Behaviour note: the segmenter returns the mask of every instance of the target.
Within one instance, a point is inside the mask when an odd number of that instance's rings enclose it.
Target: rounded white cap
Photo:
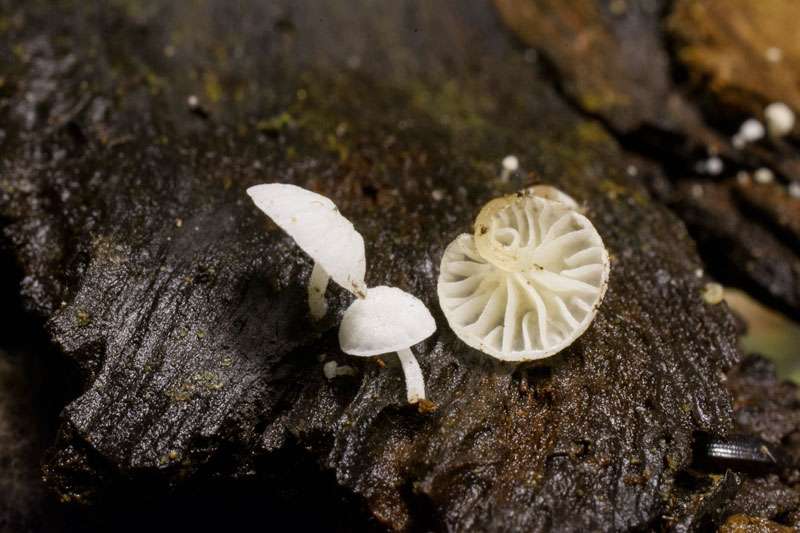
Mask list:
[[[765,133],[765,129],[762,123],[756,119],[750,118],[743,122],[738,133],[745,142],[754,142],[764,137]]]
[[[712,156],[705,161],[705,169],[708,174],[713,175],[718,175],[722,173],[724,169],[724,163],[720,157],[716,156]]]
[[[504,170],[512,172],[517,170],[519,167],[519,160],[514,154],[505,156],[501,162]]]
[[[760,184],[768,184],[774,182],[774,174],[769,168],[761,167],[754,172],[753,176],[755,181]]]
[[[793,129],[795,121],[795,116],[792,110],[785,104],[781,102],[774,102],[765,107],[764,113],[765,119],[767,125],[767,130],[770,135],[775,138],[784,136],[790,133]]]
[[[409,348],[430,336],[436,329],[435,321],[422,301],[398,288],[385,286],[377,286],[369,289],[365,298],[355,300],[343,316],[339,331],[340,348],[346,353],[359,356],[373,356]]]
[[[296,242],[313,260],[321,265],[333,281],[358,296],[363,296],[367,291],[364,279],[366,266],[364,241],[361,235],[354,229],[353,224],[344,217],[330,199],[323,196],[294,185],[277,183],[253,186],[247,190],[257,207],[269,216],[274,222],[291,236]]]
[[[595,316],[607,288],[610,266],[608,254],[599,235],[589,220],[564,203],[548,200],[523,190],[523,193],[494,200],[485,206],[476,219],[476,234],[462,234],[447,247],[442,260],[438,285],[440,305],[452,329],[469,346],[506,361],[527,361],[551,356],[568,346],[586,330]]]

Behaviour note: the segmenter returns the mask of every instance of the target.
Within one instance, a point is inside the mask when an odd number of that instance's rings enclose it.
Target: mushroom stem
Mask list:
[[[311,314],[315,319],[319,319],[324,316],[328,308],[325,298],[325,293],[329,278],[328,274],[320,264],[319,262],[315,262],[310,277],[308,291],[308,302]]]
[[[400,359],[406,382],[407,388],[407,394],[408,402],[413,404],[425,398],[424,381],[421,369],[410,348],[404,348],[397,351],[397,354]]]

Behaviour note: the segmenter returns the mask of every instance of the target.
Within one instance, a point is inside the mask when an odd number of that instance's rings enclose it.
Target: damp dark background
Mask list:
[[[267,530],[711,530],[744,519],[767,528],[799,525],[797,473],[751,463],[710,467],[701,461],[695,437],[729,439],[735,433],[763,440],[795,457],[800,446],[800,134],[763,139],[739,149],[730,142],[742,122],[776,100],[800,111],[800,8],[790,1],[575,0],[413,1],[0,1],[0,531],[201,530],[252,526]],[[542,181],[556,185],[586,204],[614,259],[608,297],[595,325],[574,347],[546,362],[514,367],[486,360],[450,334],[434,297],[439,257],[487,200]],[[331,197],[366,236],[369,285],[388,283],[418,294],[434,312],[439,330],[421,349],[431,397],[440,406],[425,418],[402,404],[398,366],[348,361],[335,347],[336,319],[348,304],[348,294],[330,290],[331,314],[311,325],[301,298],[311,263],[254,210],[242,192],[257,182],[293,182]],[[320,355],[356,366],[359,376],[328,382],[322,376]],[[702,298],[708,283],[726,286],[726,303],[712,304]],[[521,169],[502,181],[500,160],[519,156]],[[770,168],[774,181],[760,184],[752,178],[758,168]],[[710,173],[705,163],[720,158],[722,171]]]

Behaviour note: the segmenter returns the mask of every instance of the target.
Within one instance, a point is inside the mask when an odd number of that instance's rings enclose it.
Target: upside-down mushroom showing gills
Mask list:
[[[438,288],[440,304],[451,327],[466,344],[497,358],[508,361],[527,361],[551,356],[568,346],[586,330],[596,314],[607,287],[610,267],[608,254],[598,233],[587,218],[575,210],[576,202],[547,200],[528,190],[491,201],[482,209],[475,222],[475,234],[462,234],[449,245],[442,258]]]

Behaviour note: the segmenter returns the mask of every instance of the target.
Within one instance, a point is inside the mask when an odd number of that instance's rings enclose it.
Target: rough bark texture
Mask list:
[[[137,2],[28,4],[2,3],[4,75],[0,87],[2,175],[0,207],[6,238],[24,274],[20,290],[26,308],[47,317],[47,330],[60,351],[81,364],[84,390],[63,411],[58,437],[45,460],[46,483],[64,500],[107,505],[175,489],[192,498],[192,488],[217,482],[248,494],[253,502],[283,494],[285,516],[311,508],[323,518],[345,513],[344,530],[373,528],[496,531],[691,529],[718,525],[735,512],[786,521],[797,508],[796,492],[782,478],[697,473],[690,468],[695,432],[726,438],[735,428],[725,373],[739,360],[734,319],[725,304],[709,306],[700,295],[708,278],[686,227],[663,203],[687,209],[695,195],[681,193],[694,147],[725,142],[673,83],[659,5],[616,14],[600,4],[576,2],[578,13],[540,3],[501,1],[457,4],[440,2]],[[575,344],[547,361],[507,365],[466,347],[449,329],[436,300],[437,267],[446,244],[470,226],[483,203],[539,180],[557,186],[584,203],[613,258],[609,290],[594,324]],[[304,293],[312,262],[254,207],[243,191],[252,184],[275,181],[298,184],[330,197],[367,240],[368,285],[395,285],[422,298],[437,320],[438,332],[416,347],[435,411],[422,413],[407,404],[399,361],[350,358],[338,349],[337,326],[351,295],[329,288],[330,313],[318,323],[309,318]],[[749,276],[757,290],[778,283],[772,299],[797,310],[797,274]],[[767,406],[788,420],[780,435],[745,429],[775,443],[797,432],[796,406]],[[575,26],[570,32],[601,36],[572,50],[558,48],[564,16]],[[516,153],[524,167],[506,184],[498,179],[500,159]],[[331,360],[357,368],[356,375],[326,380],[321,366]],[[687,220],[700,236],[718,220],[703,213]],[[765,230],[782,248],[774,262],[797,253],[770,226]],[[517,36],[537,48],[538,56],[526,51],[503,23],[504,16]],[[781,494],[772,508],[756,504],[763,494]],[[757,231],[739,210],[726,207],[748,231]],[[734,229],[719,226],[739,244],[747,243]],[[615,63],[614,69],[597,68],[596,57]],[[737,259],[737,273],[747,275],[747,261]],[[645,59],[655,50],[664,61]]]

